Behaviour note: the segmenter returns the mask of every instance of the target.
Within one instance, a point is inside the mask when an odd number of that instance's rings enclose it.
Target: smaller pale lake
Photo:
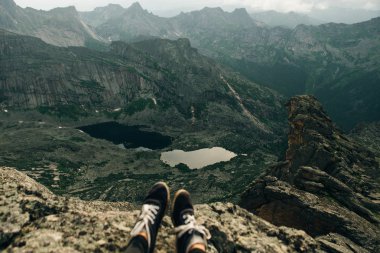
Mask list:
[[[181,150],[175,150],[167,152],[163,152],[160,159],[165,163],[173,167],[181,163],[187,165],[191,169],[200,169],[206,166],[211,165],[216,163],[229,161],[233,158],[237,156],[236,154],[223,148],[219,147],[212,147],[214,148],[209,148],[186,152]]]

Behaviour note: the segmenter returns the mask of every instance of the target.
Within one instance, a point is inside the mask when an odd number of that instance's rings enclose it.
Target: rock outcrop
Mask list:
[[[7,252],[119,252],[124,250],[129,238],[129,233],[139,213],[138,209],[128,203],[122,202],[115,203],[96,201],[92,202],[60,197],[53,194],[46,188],[17,170],[9,168],[0,168],[0,251]],[[318,243],[304,232],[295,229],[274,226],[250,213],[232,204],[215,203],[208,205],[200,205],[196,206],[200,223],[205,224],[210,230],[213,236],[209,243],[209,252],[320,252]],[[174,238],[173,229],[169,217],[164,217],[163,224],[157,243],[157,252],[174,252]]]
[[[273,166],[244,193],[241,200],[241,205],[266,220],[276,225],[283,225],[304,230],[318,241],[323,249],[329,252],[380,252],[379,222],[380,216],[380,192],[379,181],[380,169],[373,153],[353,141],[338,130],[323,110],[321,105],[313,96],[298,96],[291,99],[288,104],[290,130],[285,161]]]

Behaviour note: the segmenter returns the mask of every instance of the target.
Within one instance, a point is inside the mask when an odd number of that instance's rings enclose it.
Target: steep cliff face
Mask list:
[[[60,48],[48,45],[36,38],[18,35],[1,31],[2,35],[0,39],[1,69],[0,93],[4,99],[3,103],[10,107],[21,108],[36,108],[40,106],[66,105],[87,106],[97,106],[101,108],[115,108],[124,105],[138,94],[142,90],[152,93],[155,89],[151,81],[146,80],[131,67],[126,64],[119,63],[117,59],[98,54],[85,48]]]
[[[87,202],[76,199],[57,197],[44,187],[18,171],[8,168],[0,168],[0,250],[7,252],[112,252],[124,251],[129,239],[129,234],[139,213],[137,208],[125,202]],[[272,252],[276,253],[305,252],[320,252],[317,242],[309,236],[305,232],[284,227],[276,227],[263,220],[232,204],[215,203],[208,205],[200,205],[196,206],[198,221],[210,229],[213,238],[209,241],[209,252]],[[163,225],[157,240],[157,252],[174,252],[174,234],[170,219],[167,215],[163,221]],[[139,189],[143,191],[148,189]]]
[[[0,1],[0,28],[9,30],[21,34],[33,36],[40,38],[47,43],[59,46],[80,46],[100,44],[104,41],[101,37],[95,34],[95,32],[80,19],[79,15],[74,7],[61,8],[57,8],[50,11],[40,11],[29,8],[24,9],[16,5],[13,0]]]
[[[119,41],[112,44],[109,52],[100,52],[79,47],[61,48],[48,45],[36,38],[18,35],[5,31],[0,31],[0,53],[1,57],[0,82],[0,103],[6,107],[16,109],[41,109],[41,107],[64,106],[73,106],[89,114],[103,110],[111,111],[118,108],[123,112],[134,113],[130,107],[138,103],[142,104],[142,110],[149,106],[158,109],[174,108],[187,119],[191,117],[191,108],[195,107],[195,112],[198,117],[203,113],[208,114],[207,109],[208,105],[214,103],[225,106],[241,114],[241,102],[230,89],[226,82],[238,93],[244,104],[258,119],[267,121],[281,116],[281,97],[271,91],[244,79],[220,66],[208,58],[199,54],[196,49],[192,48],[188,40],[184,39],[173,41],[158,39],[128,45]]]
[[[380,189],[379,184],[380,172],[379,165],[375,158],[374,154],[344,135],[336,128],[323,110],[320,104],[315,98],[308,96],[299,96],[291,99],[288,104],[290,130],[288,148],[285,161],[269,169],[266,174],[256,181],[242,197],[241,205],[261,217],[277,225],[284,225],[304,230],[316,238],[326,250],[333,252],[376,252],[380,250],[379,227],[380,219]]]

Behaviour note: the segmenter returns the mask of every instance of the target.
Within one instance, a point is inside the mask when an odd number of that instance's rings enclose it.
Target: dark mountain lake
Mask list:
[[[137,148],[142,147],[150,149],[162,149],[167,147],[171,145],[172,141],[172,137],[166,136],[159,133],[141,130],[142,126],[129,126],[120,124],[116,122],[106,122],[97,124],[79,127],[77,129],[81,130],[86,133],[95,138],[108,140],[117,145],[123,144],[125,148]]]

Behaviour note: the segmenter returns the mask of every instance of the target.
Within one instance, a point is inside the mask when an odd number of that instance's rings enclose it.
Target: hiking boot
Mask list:
[[[175,194],[172,206],[172,221],[175,228],[176,238],[176,243],[177,253],[188,253],[193,245],[204,245],[205,250],[207,246],[207,239],[211,238],[209,231],[203,226],[197,224],[194,215],[194,211],[193,206],[191,202],[190,195],[186,190],[180,190]],[[197,252],[201,252],[199,249]]]
[[[148,252],[153,252],[156,242],[156,237],[163,218],[165,214],[169,201],[170,194],[168,185],[164,182],[160,182],[155,184],[149,192],[147,196],[144,201],[140,215],[136,224],[131,232],[132,239],[136,237],[145,237],[147,240],[148,248]]]

